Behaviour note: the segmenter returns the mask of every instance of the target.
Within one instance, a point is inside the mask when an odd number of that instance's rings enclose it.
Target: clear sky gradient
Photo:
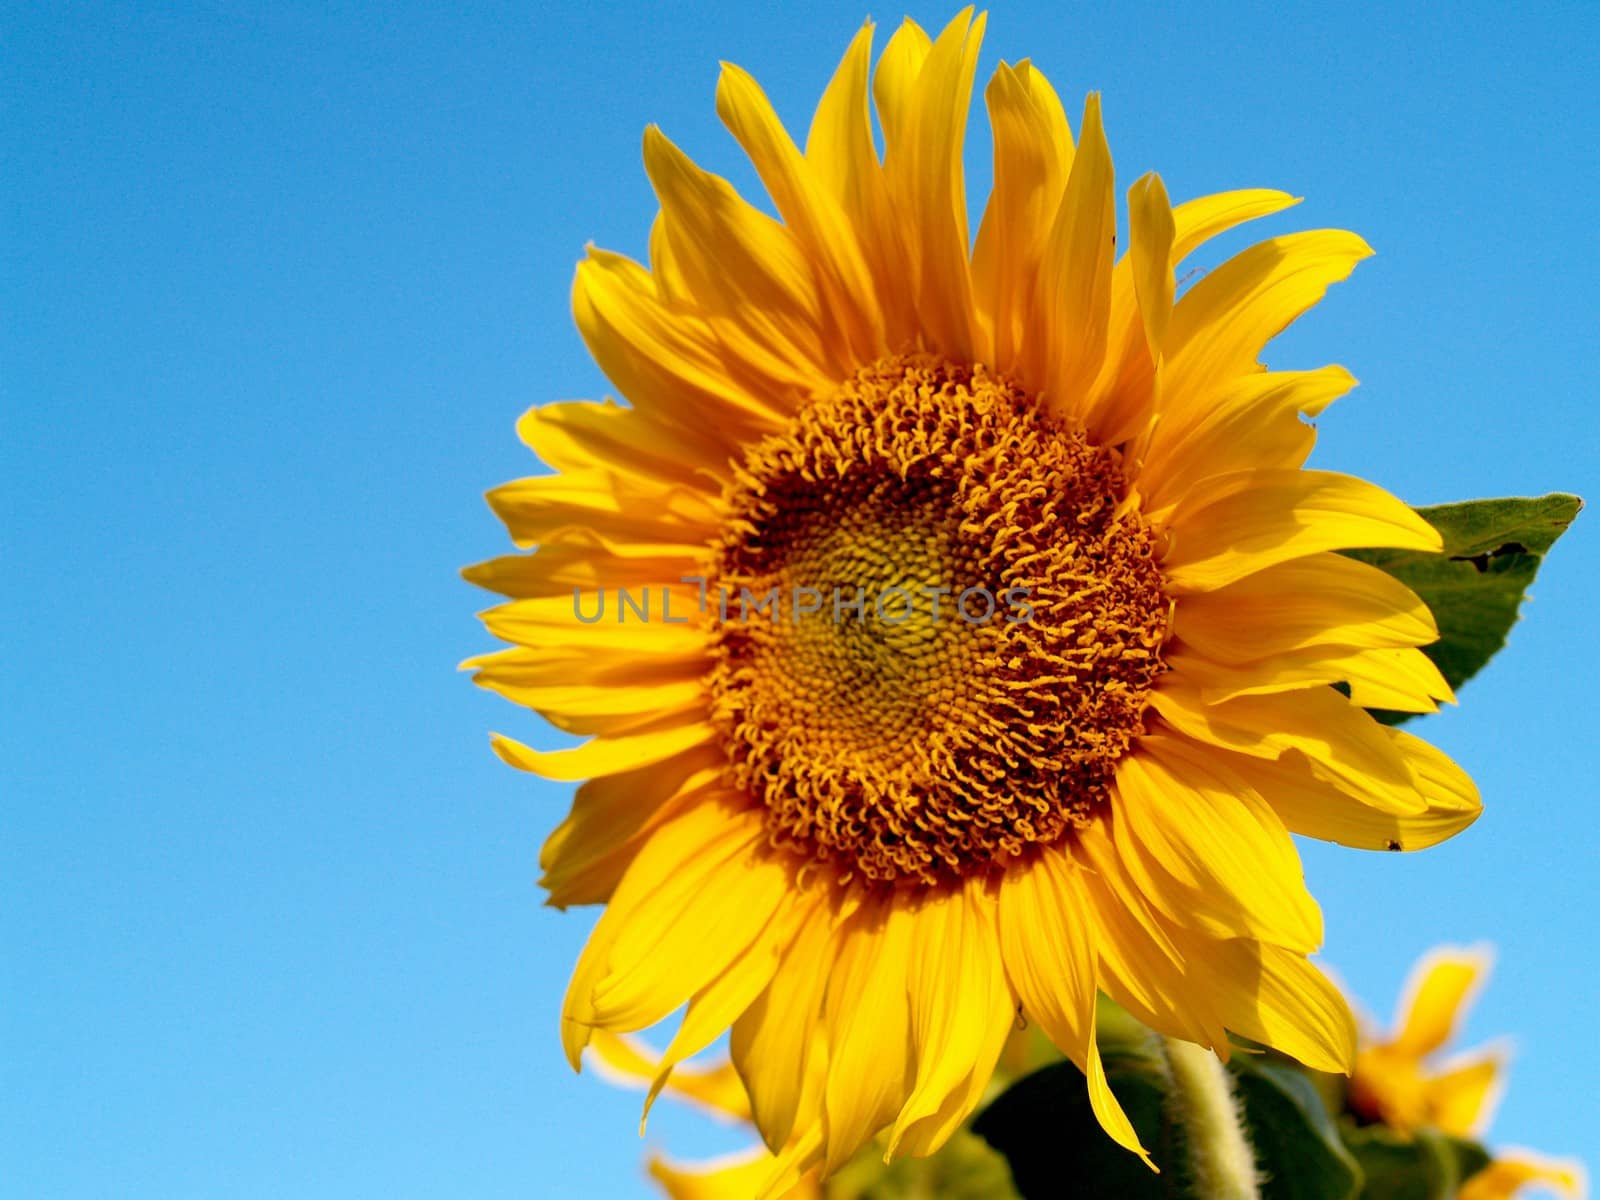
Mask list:
[[[653,120],[712,170],[751,180],[712,109],[718,58],[752,70],[798,131],[864,11],[859,5],[436,6],[4,5],[0,364],[4,675],[0,732],[0,1192],[13,1197],[629,1197],[647,1195],[638,1163],[647,1144],[689,1155],[739,1141],[666,1104],[637,1139],[638,1098],[565,1069],[555,1040],[559,997],[592,915],[541,908],[535,855],[571,790],[512,773],[489,753],[488,729],[545,742],[535,718],[473,688],[454,665],[494,645],[472,616],[489,602],[455,572],[508,546],[479,494],[531,468],[512,423],[529,404],[608,392],[570,324],[567,289],[585,241],[639,253],[655,207],[639,164],[639,134]],[[1084,91],[1101,88],[1121,189],[1153,167],[1176,199],[1235,186],[1282,186],[1308,199],[1258,233],[1334,224],[1362,232],[1379,254],[1269,351],[1274,366],[1348,365],[1364,385],[1324,417],[1317,464],[1373,477],[1415,503],[1565,489],[1597,495],[1596,326],[1596,5],[1176,7],[1010,3],[993,10],[981,70],[1031,55],[1079,112]],[[1305,846],[1307,872],[1328,916],[1327,961],[1385,1016],[1411,958],[1438,940],[1496,942],[1500,968],[1468,1027],[1469,1039],[1514,1033],[1520,1054],[1492,1141],[1581,1154],[1594,1146],[1596,861],[1594,625],[1600,559],[1592,510],[1555,551],[1507,651],[1450,712],[1419,724],[1481,781],[1486,815],[1455,842],[1414,857]],[[968,159],[975,212],[989,179],[987,126],[976,110]],[[1238,238],[1194,260],[1212,267]]]

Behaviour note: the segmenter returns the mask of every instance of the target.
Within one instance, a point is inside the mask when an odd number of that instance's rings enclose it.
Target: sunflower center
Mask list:
[[[750,450],[727,493],[725,534],[714,549],[713,711],[738,784],[764,804],[769,838],[847,879],[931,884],[1003,867],[1033,845],[1058,841],[1102,804],[1116,764],[1141,730],[1147,694],[1159,671],[1169,615],[1149,529],[1121,500],[1125,489],[1112,454],[1044,416],[1028,396],[986,371],[921,357],[887,359],[865,369]]]

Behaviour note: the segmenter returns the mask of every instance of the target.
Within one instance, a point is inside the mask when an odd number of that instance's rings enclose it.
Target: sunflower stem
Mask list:
[[[1259,1200],[1259,1183],[1253,1150],[1246,1133],[1231,1078],[1212,1050],[1175,1038],[1160,1038],[1172,1082],[1169,1101],[1185,1137],[1196,1200]]]

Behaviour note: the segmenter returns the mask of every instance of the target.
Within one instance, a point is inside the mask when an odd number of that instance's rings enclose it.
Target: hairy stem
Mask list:
[[[1175,1115],[1186,1137],[1189,1163],[1198,1200],[1259,1200],[1259,1184],[1253,1151],[1246,1133],[1230,1076],[1213,1052],[1189,1042],[1163,1037],[1161,1041],[1173,1084],[1170,1096]]]

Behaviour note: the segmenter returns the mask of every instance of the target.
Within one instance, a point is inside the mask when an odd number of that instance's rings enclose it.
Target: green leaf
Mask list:
[[[1151,1171],[1138,1157],[1119,1146],[1102,1130],[1090,1107],[1085,1077],[1073,1064],[1064,1061],[1035,1071],[1004,1092],[979,1115],[972,1129],[1007,1158],[1018,1193],[1027,1200],[1055,1200],[1063,1195],[1114,1196],[1119,1200],[1172,1200],[1183,1195],[1181,1161],[1162,1111],[1166,1073],[1159,1059],[1148,1051],[1119,1046],[1103,1048],[1107,1077],[1143,1142],[1162,1165],[1162,1175]]]
[[[1139,1200],[1188,1200],[1193,1194],[1183,1131],[1172,1119],[1173,1106],[1166,1101],[1170,1078],[1159,1045],[1146,1033],[1138,1043],[1120,1033],[1101,1045],[1108,1081],[1162,1173],[1157,1175],[1103,1132],[1090,1107],[1084,1075],[1068,1061],[1038,1070],[1015,1083],[978,1116],[972,1129],[1008,1158],[1017,1192],[1027,1200],[1053,1200],[1064,1195]],[[1357,1200],[1362,1182],[1360,1167],[1347,1151],[1313,1082],[1299,1066],[1244,1052],[1234,1054],[1232,1066],[1256,1158],[1263,1175],[1263,1200]]]
[[[1419,1131],[1412,1137],[1379,1125],[1359,1127],[1347,1124],[1343,1130],[1345,1143],[1360,1165],[1367,1181],[1359,1200],[1453,1200],[1463,1183],[1489,1163],[1490,1155],[1478,1144],[1429,1131]]]
[[[1317,1089],[1303,1069],[1257,1055],[1235,1053],[1230,1064],[1238,1085],[1257,1159],[1263,1174],[1262,1195],[1265,1200],[1352,1200],[1361,1194],[1363,1171],[1345,1147]]]
[[[1416,591],[1432,611],[1442,633],[1438,642],[1423,648],[1454,689],[1475,675],[1503,646],[1526,592],[1547,552],[1583,508],[1579,497],[1557,493],[1538,498],[1485,499],[1423,508],[1417,511],[1444,537],[1443,552],[1435,554],[1398,550],[1352,550],[1350,556],[1376,565]],[[1375,711],[1374,715],[1391,725],[1410,718],[1412,714]]]

